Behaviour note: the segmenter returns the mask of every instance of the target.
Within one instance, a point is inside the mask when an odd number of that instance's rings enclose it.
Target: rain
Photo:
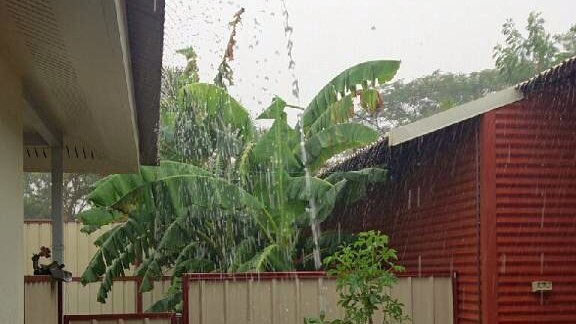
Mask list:
[[[98,291],[90,297],[105,305],[115,301],[118,286],[133,279],[139,300],[139,313],[170,313],[182,323],[306,323],[425,323],[576,322],[576,150],[576,20],[565,13],[576,8],[572,3],[541,4],[533,1],[513,7],[491,1],[498,9],[493,16],[488,5],[437,1],[446,14],[420,1],[357,4],[347,0],[309,4],[302,1],[271,0],[253,1],[157,0],[165,13],[161,85],[159,90],[158,164],[138,166],[136,173],[66,176],[67,220],[79,225],[78,236],[92,244],[90,257],[70,281]],[[29,173],[24,180],[25,214],[50,215],[39,206],[49,201],[50,179],[46,174]]]

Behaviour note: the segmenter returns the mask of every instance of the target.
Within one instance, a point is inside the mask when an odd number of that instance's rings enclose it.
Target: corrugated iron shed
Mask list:
[[[364,167],[386,165],[389,169],[390,178],[387,183],[373,187],[368,197],[354,206],[341,206],[329,221],[327,226],[353,230],[380,229],[390,235],[393,247],[399,250],[400,259],[410,271],[425,273],[440,271],[454,271],[458,273],[457,323],[574,323],[576,317],[576,177],[576,59],[573,58],[517,86],[520,99],[511,101],[503,100],[499,106],[488,100],[473,103],[477,114],[463,119],[465,107],[456,108],[455,118],[438,117],[419,123],[423,128],[420,132],[414,123],[403,130],[414,130],[403,140],[391,141],[391,136],[332,169],[341,171]],[[553,283],[552,292],[532,293],[532,282],[549,281]]]

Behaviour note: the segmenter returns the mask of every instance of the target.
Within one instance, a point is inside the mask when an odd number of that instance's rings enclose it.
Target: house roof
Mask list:
[[[566,60],[563,62],[549,69],[518,85],[517,87],[524,95],[528,95],[532,93],[537,92],[545,88],[558,85],[568,85],[572,87],[576,87],[576,56]]]
[[[489,94],[481,98],[462,105],[458,106],[419,120],[415,122],[391,130],[386,134],[389,146],[395,146],[411,140],[436,131],[469,119],[489,111],[523,99],[522,93],[514,87]]]
[[[160,95],[165,12],[165,0],[141,1],[126,1],[126,15],[129,37],[134,93],[137,116],[139,140],[140,163],[144,165],[158,165],[158,139]]]
[[[521,100],[542,90],[560,86],[576,87],[576,57],[573,57],[556,66],[544,71],[530,79],[513,87],[489,94],[481,98],[436,114],[409,124],[390,130],[375,143],[364,148],[342,161],[321,171],[321,175],[339,171],[356,170],[377,165],[383,165],[388,160],[391,147],[398,145],[437,131],[483,114],[487,112]]]
[[[0,0],[0,59],[5,61],[21,84],[24,122],[24,170],[42,172],[50,171],[51,146],[62,146],[64,153],[64,172],[119,173],[137,171],[139,164],[156,164],[163,39],[164,23],[164,0],[110,1],[44,0]]]

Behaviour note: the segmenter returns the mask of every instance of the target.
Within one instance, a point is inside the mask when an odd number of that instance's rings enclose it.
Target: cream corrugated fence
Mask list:
[[[131,277],[115,281],[112,290],[109,294],[106,304],[99,303],[96,299],[100,283],[93,283],[83,287],[78,279],[96,251],[96,246],[92,243],[104,232],[112,227],[108,226],[89,235],[80,232],[81,224],[74,222],[67,222],[64,226],[64,257],[65,269],[73,273],[75,278],[73,282],[64,284],[64,310],[66,314],[111,314],[138,313],[139,302],[141,310],[145,310],[161,298],[168,288],[171,280],[166,278],[154,282],[154,287],[152,291],[139,294],[137,286],[137,278]],[[51,221],[24,221],[24,243],[25,248],[24,263],[27,275],[32,275],[33,271],[31,258],[33,253],[37,253],[41,246],[51,246]],[[41,263],[48,263],[52,260],[41,259]]]
[[[25,300],[24,304],[25,320],[25,324],[59,324],[58,319],[58,283],[52,281],[46,277],[27,277],[25,280],[25,289],[24,294]]]
[[[99,230],[89,235],[81,232],[80,229],[82,225],[75,222],[66,222],[64,225],[64,258],[63,262],[66,266],[66,270],[72,272],[74,276],[80,276],[83,271],[96,251],[96,248],[93,243],[101,234],[111,228],[112,225],[106,226]],[[26,275],[32,275],[33,271],[31,258],[33,253],[37,253],[41,246],[51,247],[52,242],[51,235],[51,228],[52,226],[50,221],[24,221],[24,265]],[[41,263],[50,263],[45,259],[40,259]]]
[[[186,309],[191,324],[220,323],[267,323],[302,323],[305,316],[318,316],[320,309],[324,309],[330,318],[341,315],[342,311],[337,306],[337,296],[333,279],[302,275],[283,277],[276,274],[263,274],[254,279],[238,280],[238,275],[227,279],[225,274],[218,278],[198,278],[191,275],[185,281],[189,286],[184,291],[188,301]],[[133,276],[115,282],[106,304],[101,304],[96,301],[99,284],[95,283],[83,286],[76,280],[64,285],[64,314],[132,314],[146,309],[163,296],[170,284],[168,277],[156,282],[153,291],[142,294],[138,293],[138,280]],[[413,324],[444,323],[453,323],[453,295],[452,278],[448,276],[432,276],[428,277],[402,277],[391,293],[404,304]],[[80,275],[96,250],[93,242],[105,229],[89,235],[80,232],[80,224],[72,222],[65,224],[65,266],[76,277]],[[28,274],[32,274],[31,257],[41,246],[51,246],[51,222],[29,221],[25,223],[24,239],[25,243],[25,264]],[[40,293],[35,293],[43,283],[31,283],[26,286],[27,313],[37,313],[28,309],[35,306],[33,302],[28,300],[31,295],[42,296],[47,293],[45,289]]]
[[[343,311],[337,305],[338,298],[335,280],[312,273],[264,273],[260,274],[220,275],[188,275],[185,279],[185,324],[300,324],[308,317],[318,317],[321,311],[325,312],[327,319],[341,318]],[[404,304],[404,309],[413,324],[453,323],[453,299],[452,278],[448,276],[438,277],[401,277],[397,285],[392,289],[391,294]],[[375,323],[381,323],[383,314],[379,312],[375,319]]]
[[[101,315],[72,315],[64,317],[64,324],[175,324],[177,323],[175,314],[165,313],[148,313],[144,314],[133,314],[113,315],[109,314]]]

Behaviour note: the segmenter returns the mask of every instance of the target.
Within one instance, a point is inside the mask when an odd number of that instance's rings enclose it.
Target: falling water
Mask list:
[[[311,230],[312,232],[314,245],[313,254],[315,269],[318,270],[321,268],[321,259],[319,246],[320,226],[316,219],[317,211],[316,202],[312,194],[311,174],[307,166],[307,156],[305,146],[305,134],[300,126],[300,137],[301,155],[302,161],[305,166],[305,176],[306,194],[309,201],[308,212],[310,216]],[[284,30],[287,41],[286,47],[289,60],[288,68],[291,72],[292,80],[292,93],[298,102],[300,100],[299,83],[295,72],[296,64],[293,55],[293,42],[292,38],[293,32],[293,28],[290,24],[289,19],[289,14],[285,0],[280,0],[282,7],[282,14],[284,18]],[[302,114],[299,114],[299,125],[303,125]]]
[[[300,131],[301,142],[300,140],[301,155],[302,161],[305,166],[305,177],[306,195],[309,201],[308,212],[310,216],[311,229],[313,237],[314,246],[313,253],[314,262],[316,270],[319,270],[321,267],[321,260],[319,248],[319,242],[320,228],[319,224],[316,219],[317,211],[315,198],[313,196],[312,191],[311,174],[307,166],[307,154],[305,146],[305,136],[304,132],[301,126]],[[302,122],[302,114],[299,114],[299,119],[300,125]]]
[[[293,28],[289,22],[289,13],[286,4],[285,0],[281,0],[282,8],[282,12],[284,19],[284,30],[287,41],[286,47],[289,60],[288,68],[291,72],[292,80],[293,78],[292,87],[292,93],[296,98],[299,102],[300,97],[299,94],[299,83],[295,71],[296,64],[293,55],[293,39],[292,41]]]
[[[305,135],[302,127],[300,127],[300,144],[302,161],[305,167],[305,177],[306,195],[309,201],[308,211],[310,218],[310,223],[314,245],[313,250],[313,256],[315,269],[319,271],[322,265],[319,245],[320,227],[316,217],[317,213],[316,200],[312,193],[312,189],[311,174],[307,165],[307,154],[305,146]],[[319,283],[320,288],[319,290],[320,310],[323,314],[326,308],[325,295],[325,289],[323,280],[320,276]],[[299,122],[302,126],[303,117],[302,119],[303,114],[299,114]]]
[[[300,140],[301,158],[305,168],[305,177],[306,195],[309,201],[309,205],[307,210],[310,217],[311,230],[314,244],[313,253],[314,264],[316,270],[320,270],[322,265],[319,244],[320,226],[317,220],[317,211],[316,200],[312,193],[312,183],[310,170],[307,166],[307,154],[305,146],[306,137],[303,128],[303,114],[299,114],[298,119],[300,134]],[[289,22],[289,15],[285,0],[280,0],[282,7],[282,12],[284,19],[284,30],[287,41],[286,47],[289,60],[288,68],[291,72],[292,80],[292,93],[300,105],[299,83],[295,73],[296,64],[293,55],[293,42],[292,38],[293,32],[293,28]],[[319,280],[320,287],[319,296],[321,314],[325,311],[326,307],[325,296],[325,290],[322,277]]]
[[[317,213],[316,201],[312,194],[311,174],[307,166],[307,155],[305,147],[305,134],[300,126],[300,134],[301,158],[305,168],[306,194],[309,201],[308,212],[310,216],[311,230],[312,232],[314,245],[313,254],[315,269],[319,270],[322,266],[319,246],[320,226],[316,219]],[[286,47],[289,60],[288,68],[291,72],[292,80],[292,93],[299,103],[300,97],[298,79],[295,72],[296,64],[293,55],[293,46],[294,44],[292,38],[293,32],[293,28],[290,24],[288,11],[285,0],[280,0],[282,7],[282,14],[284,18],[284,30],[287,41]],[[303,125],[302,113],[298,117],[299,125]]]

